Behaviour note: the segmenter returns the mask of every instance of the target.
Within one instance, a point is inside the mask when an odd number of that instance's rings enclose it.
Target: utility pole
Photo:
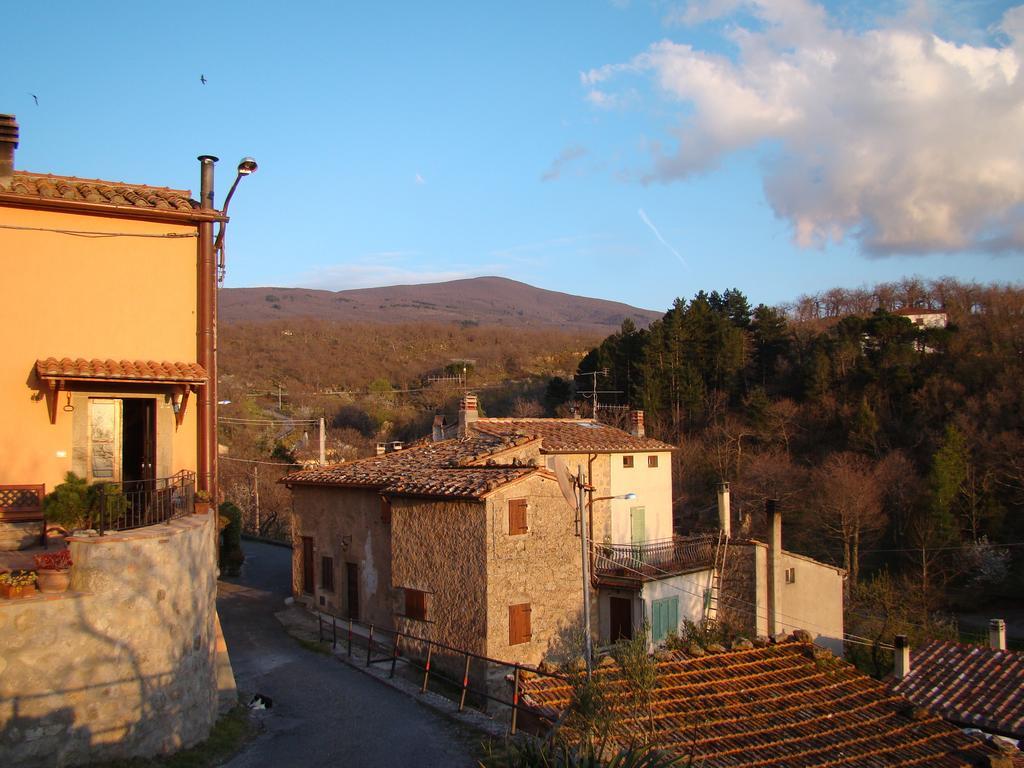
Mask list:
[[[578,472],[575,483],[577,488],[577,510],[580,520],[581,548],[583,587],[583,626],[585,649],[584,649],[587,679],[591,679],[592,671],[592,641],[590,611],[590,583],[589,552],[587,518],[584,501],[584,478],[582,467],[578,464]]]
[[[255,533],[258,537],[260,534],[260,516],[259,493],[259,485],[258,470],[259,464],[254,464],[254,491],[255,513]]]
[[[326,463],[326,446],[325,423],[325,418],[321,416],[319,420],[319,462],[320,466],[324,466]]]

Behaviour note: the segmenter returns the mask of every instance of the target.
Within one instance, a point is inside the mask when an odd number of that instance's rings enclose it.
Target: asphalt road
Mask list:
[[[228,764],[228,768],[347,766],[455,766],[477,766],[480,737],[332,657],[306,649],[287,634],[272,613],[283,608],[283,599],[289,595],[291,550],[245,540],[246,561],[241,579],[222,579],[218,607],[238,687],[244,693],[261,693],[272,698],[273,708],[259,714],[265,730]]]

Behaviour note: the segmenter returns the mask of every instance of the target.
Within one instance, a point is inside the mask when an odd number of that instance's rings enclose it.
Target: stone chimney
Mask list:
[[[989,623],[989,642],[991,649],[1006,651],[1006,632],[1005,621],[1002,619],[991,619]]]
[[[719,526],[722,533],[725,538],[729,538],[731,534],[731,518],[730,495],[730,489],[728,481],[720,484],[718,491],[718,508]]]
[[[894,676],[896,680],[903,680],[910,672],[911,663],[910,660],[910,649],[908,639],[906,635],[896,635],[894,638]]]
[[[13,175],[15,151],[19,144],[19,128],[14,115],[6,114],[0,114],[0,190],[10,190]]]
[[[768,548],[767,556],[768,616],[768,633],[772,636],[783,632],[782,609],[781,601],[783,580],[782,551],[782,518],[775,499],[767,499],[766,504],[767,540]]]
[[[630,413],[630,434],[636,437],[642,438],[645,437],[644,416],[644,412],[641,410],[632,410]]]
[[[469,432],[469,425],[477,421],[479,417],[477,396],[467,392],[460,401],[459,412],[459,437],[466,437]]]

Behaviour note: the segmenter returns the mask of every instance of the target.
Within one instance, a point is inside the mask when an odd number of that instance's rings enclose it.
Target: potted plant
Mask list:
[[[69,548],[54,552],[49,552],[35,555],[34,560],[37,570],[37,583],[40,593],[61,593],[66,591],[70,584],[70,569],[73,564]]]
[[[14,599],[33,596],[35,592],[36,575],[34,571],[19,569],[13,571],[0,574],[0,596],[9,599]]]
[[[203,489],[195,493],[194,500],[194,514],[205,514],[209,512],[211,507],[211,498],[209,493]]]

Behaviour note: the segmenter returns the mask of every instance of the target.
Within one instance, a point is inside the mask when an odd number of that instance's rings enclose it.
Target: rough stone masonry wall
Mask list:
[[[341,617],[349,616],[346,563],[355,563],[358,569],[359,621],[392,628],[398,597],[392,587],[390,530],[382,517],[381,497],[376,491],[342,488],[321,488],[296,486],[292,489],[293,505],[293,549],[292,590],[296,598],[311,600],[315,607]],[[314,594],[303,594],[303,535],[314,539]],[[322,557],[332,557],[334,572],[334,591],[323,589]]]
[[[72,591],[59,596],[40,596],[25,600],[0,600],[0,765],[27,768],[70,765],[88,761],[167,753],[205,739],[217,715],[214,516],[206,513],[135,531],[100,537],[72,539]]]
[[[729,544],[725,560],[725,565],[720,584],[717,615],[718,621],[735,631],[753,637],[757,631],[757,583],[755,545],[749,544]]]
[[[505,661],[534,665],[546,659],[562,660],[579,652],[582,606],[582,568],[579,538],[575,534],[575,511],[564,499],[555,480],[539,477],[533,477],[501,489],[487,499],[487,655]],[[532,639],[529,643],[509,645],[509,605],[530,603]],[[511,536],[508,532],[508,500],[516,498],[528,498],[528,533]]]

